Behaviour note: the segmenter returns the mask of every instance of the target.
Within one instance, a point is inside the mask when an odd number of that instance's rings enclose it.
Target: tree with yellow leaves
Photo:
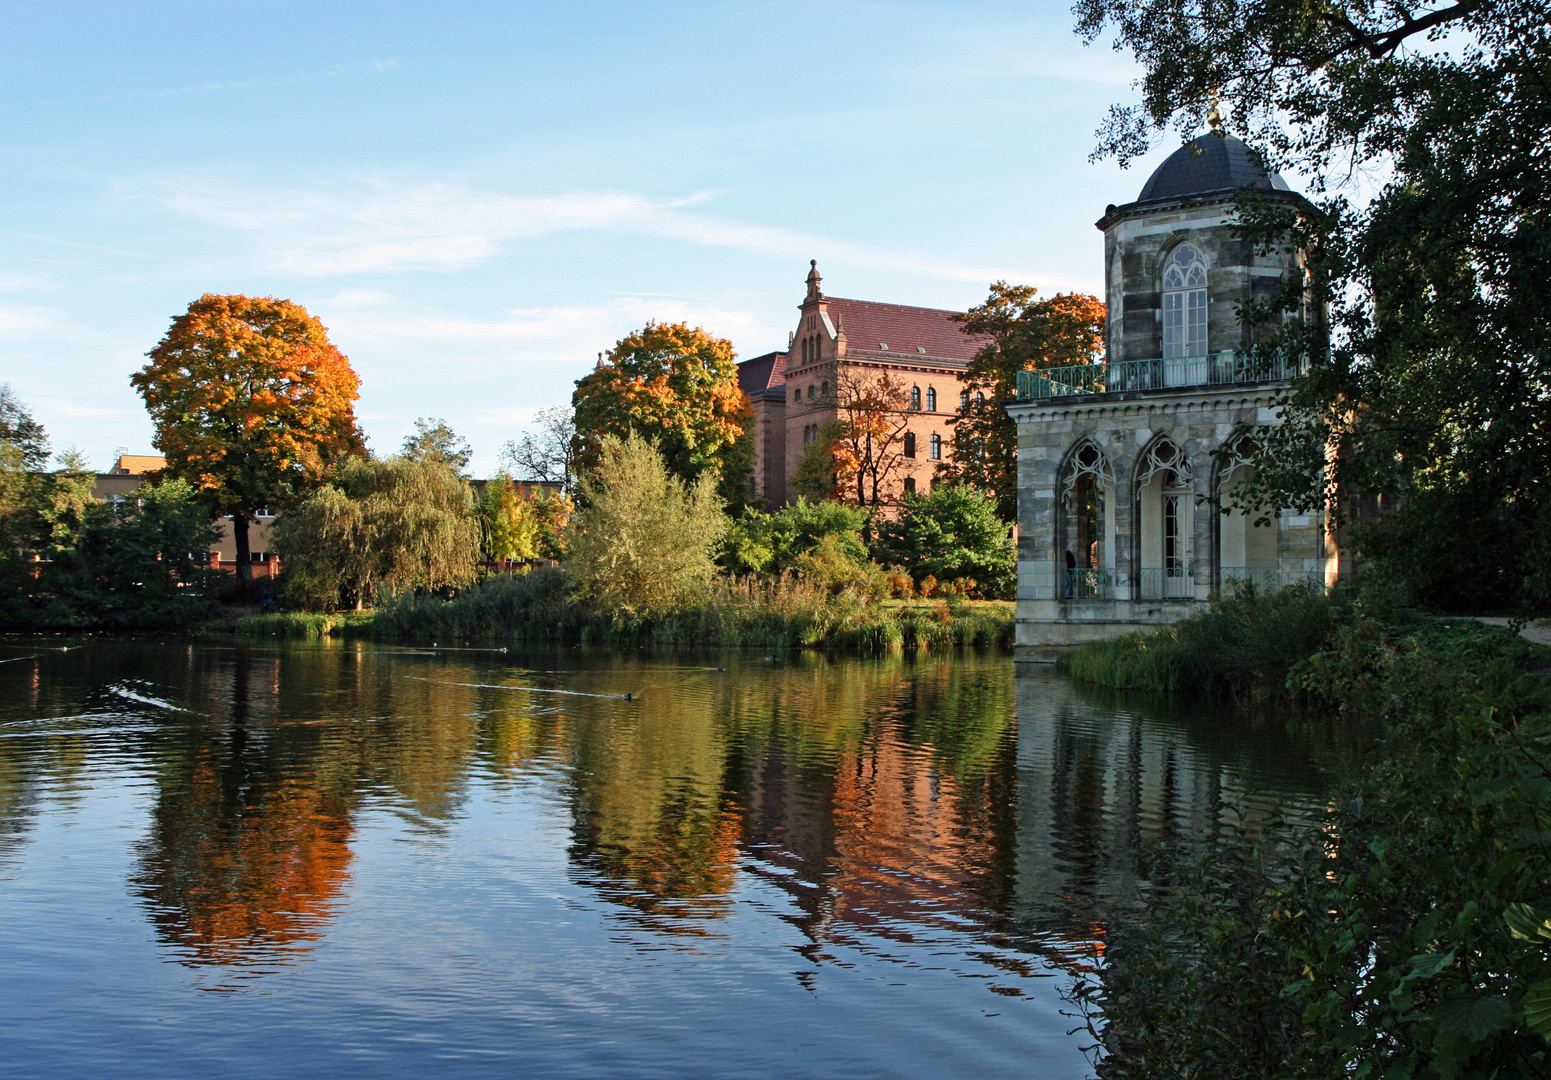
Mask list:
[[[167,456],[167,474],[189,481],[213,516],[232,516],[239,579],[251,579],[247,525],[260,509],[289,501],[317,487],[331,463],[365,451],[353,410],[360,382],[345,356],[329,342],[325,328],[300,305],[277,298],[206,294],[175,318],[166,336],[148,355],[150,362],[130,379],[145,402],[156,429],[154,445]]]
[[[632,433],[656,445],[672,475],[691,485],[712,469],[722,473],[746,467],[738,450],[749,439],[744,427],[752,411],[739,385],[732,343],[686,324],[650,323],[620,340],[603,358],[596,369],[577,382],[573,398],[579,465],[584,474],[598,467],[605,439],[624,439]],[[725,476],[724,480],[741,481],[742,477]]]

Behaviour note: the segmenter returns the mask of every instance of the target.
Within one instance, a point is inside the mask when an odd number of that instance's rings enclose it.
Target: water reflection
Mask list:
[[[1155,859],[1225,827],[1255,830],[1314,807],[1349,744],[1332,732],[1143,709],[1082,694],[1044,668],[1016,675],[1006,657],[843,659],[801,655],[779,665],[733,654],[702,664],[579,654],[525,658],[346,646],[269,649],[172,646],[113,642],[0,670],[0,842],[22,843],[28,823],[64,798],[80,797],[83,768],[134,773],[151,791],[129,884],[172,961],[260,972],[318,955],[353,891],[352,868],[366,813],[384,814],[462,875],[486,874],[459,833],[474,806],[519,804],[565,821],[567,877],[626,931],[625,947],[734,940],[740,910],[780,920],[800,939],[788,970],[810,987],[826,967],[881,961],[905,971],[949,970],[1011,997],[1027,992],[1027,979],[1092,960],[1113,914],[1146,899]]]

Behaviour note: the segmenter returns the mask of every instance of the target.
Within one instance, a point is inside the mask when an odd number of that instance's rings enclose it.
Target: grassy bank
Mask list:
[[[1110,914],[1104,966],[1079,984],[1074,996],[1093,1018],[1100,1080],[1169,1077],[1490,1077],[1547,1075],[1551,1012],[1551,653],[1502,628],[1408,612],[1381,594],[1335,595],[1290,591],[1225,598],[1210,610],[1159,632],[1076,649],[1064,662],[1073,676],[1103,685],[1295,702],[1310,716],[1363,724],[1380,734],[1355,776],[1338,786],[1318,830],[1294,826],[1252,843],[1231,831],[1205,839],[1206,855],[1184,856],[1176,845],[1149,855],[1150,904]]]
[[[493,576],[448,598],[420,594],[393,598],[373,612],[359,615],[291,613],[253,617],[238,624],[244,635],[287,637],[357,636],[404,642],[579,643],[684,647],[839,648],[875,651],[956,647],[1011,647],[1013,636],[1013,604],[954,600],[901,602],[869,600],[844,593],[837,595],[794,578],[764,583],[724,583],[700,603],[660,615],[624,620],[574,601],[559,570],[540,570],[529,574]]]

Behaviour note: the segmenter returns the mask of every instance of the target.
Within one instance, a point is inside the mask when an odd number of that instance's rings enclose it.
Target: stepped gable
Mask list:
[[[775,351],[737,363],[740,389],[751,399],[769,395],[784,399],[784,374],[788,353],[784,351]]]
[[[950,317],[961,312],[831,297],[826,299],[830,318],[845,336],[848,355],[863,354],[908,363],[912,358],[967,363],[987,339],[966,335]]]

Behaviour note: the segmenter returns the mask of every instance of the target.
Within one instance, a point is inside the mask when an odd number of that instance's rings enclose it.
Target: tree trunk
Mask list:
[[[246,584],[252,581],[252,568],[249,544],[249,525],[250,515],[246,512],[235,513],[231,516],[236,555],[236,571],[238,580]]]

